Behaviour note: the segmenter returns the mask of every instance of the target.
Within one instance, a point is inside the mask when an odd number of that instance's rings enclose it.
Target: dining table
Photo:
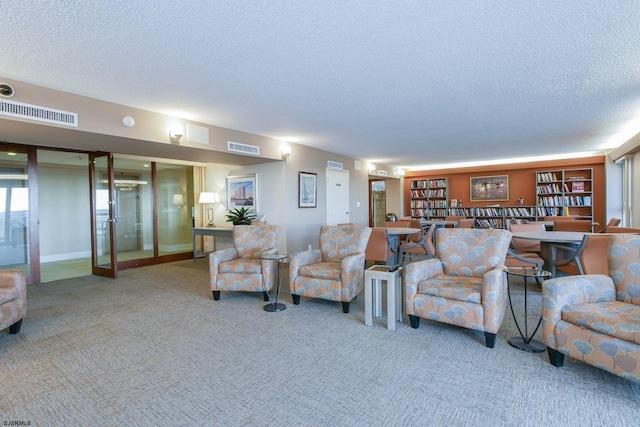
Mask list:
[[[550,272],[553,278],[556,274],[555,263],[557,256],[557,247],[554,245],[563,245],[572,248],[577,247],[582,240],[585,234],[590,234],[585,232],[545,231],[536,231],[532,232],[513,232],[513,237],[522,239],[535,240],[540,242],[540,257],[544,260],[543,269]]]
[[[422,231],[420,228],[406,227],[373,227],[378,228],[386,229],[388,233],[389,237],[389,245],[393,252],[393,259],[389,260],[389,264],[394,265],[398,265],[398,249],[401,243],[400,238],[403,235],[411,235],[419,233]]]
[[[421,223],[428,226],[432,225],[436,225],[436,227],[444,227],[448,225],[450,225],[454,227],[457,227],[459,222],[458,220],[445,220],[435,219],[433,220],[422,220]]]

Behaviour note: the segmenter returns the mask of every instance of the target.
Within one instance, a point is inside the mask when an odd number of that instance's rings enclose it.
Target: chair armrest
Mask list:
[[[484,318],[485,332],[493,333],[497,332],[503,320],[506,310],[508,297],[505,268],[507,268],[503,265],[499,265],[487,272],[483,277],[483,281],[481,299],[483,307],[483,314]]]
[[[318,249],[308,251],[303,251],[291,254],[289,257],[289,283],[292,291],[294,290],[293,286],[294,286],[296,277],[298,276],[298,272],[301,267],[322,262],[322,252]]]
[[[543,282],[542,289],[542,313],[543,337],[548,346],[555,348],[555,333],[556,325],[561,319],[561,313],[564,307],[568,305],[612,301],[616,301],[616,289],[612,278],[605,275],[582,275],[550,279]]]
[[[363,287],[364,281],[365,253],[356,253],[343,257],[340,262],[341,266],[341,284],[342,288],[341,293],[341,301],[349,301],[359,293]]]
[[[17,297],[18,300],[26,300],[26,276],[24,271],[15,269],[11,269],[7,270],[0,270],[0,287],[9,289],[14,288],[16,289]]]
[[[218,272],[218,268],[220,263],[232,260],[238,258],[238,254],[235,248],[227,248],[222,250],[216,251],[209,254],[209,267],[210,275],[217,276]]]
[[[404,278],[405,294],[408,298],[409,296],[414,297],[417,293],[418,283],[424,280],[427,280],[444,274],[444,271],[442,263],[438,258],[429,259],[407,264],[404,268]]]

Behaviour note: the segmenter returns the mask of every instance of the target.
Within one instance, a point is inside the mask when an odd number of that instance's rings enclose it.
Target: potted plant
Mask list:
[[[257,218],[256,212],[249,208],[243,207],[239,207],[237,208],[231,209],[227,212],[226,216],[227,222],[231,222],[235,225],[248,225]]]

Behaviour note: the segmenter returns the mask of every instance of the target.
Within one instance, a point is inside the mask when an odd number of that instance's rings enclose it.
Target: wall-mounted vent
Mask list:
[[[78,114],[71,112],[33,105],[9,100],[0,100],[0,115],[55,124],[73,127],[78,127]]]
[[[228,151],[249,155],[260,155],[260,150],[258,146],[254,146],[230,141],[228,141]]]
[[[332,161],[327,161],[327,166],[328,168],[337,169],[343,169],[343,163]]]
[[[380,176],[388,176],[388,172],[385,170],[377,170],[377,174]]]

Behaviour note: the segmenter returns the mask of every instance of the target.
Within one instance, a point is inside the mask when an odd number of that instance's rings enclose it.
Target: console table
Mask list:
[[[196,248],[196,235],[208,236],[229,237],[233,237],[233,227],[192,227],[193,253],[194,262],[198,258],[206,256],[206,253],[197,253]],[[217,243],[214,239],[214,250],[215,252]]]

